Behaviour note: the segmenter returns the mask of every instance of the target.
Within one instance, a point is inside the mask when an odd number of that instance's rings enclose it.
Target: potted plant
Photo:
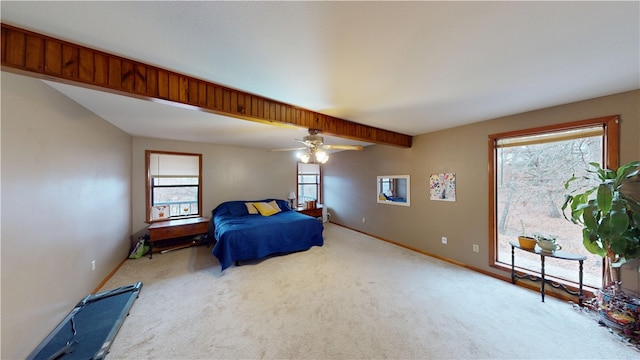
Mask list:
[[[636,188],[640,182],[630,181],[640,173],[640,161],[634,161],[619,167],[617,171],[602,169],[598,163],[589,163],[594,169],[588,171],[589,175],[597,177],[598,185],[580,192],[576,190],[566,196],[562,208],[565,218],[582,226],[583,234],[583,244],[589,252],[602,256],[605,261],[605,273],[602,284],[604,289],[612,285],[619,286],[619,267],[629,261],[640,257],[640,201],[629,196]],[[565,184],[565,189],[569,189],[571,183],[579,179],[573,175]],[[565,210],[570,207],[571,215],[568,219]]]
[[[557,236],[553,235],[544,235],[537,233],[533,236],[538,246],[539,246],[542,251],[547,252],[553,252],[562,248],[561,246],[556,243]]]
[[[566,195],[562,208],[565,218],[582,227],[583,239],[583,244],[589,252],[601,256],[605,263],[604,267],[601,292],[598,297],[600,301],[599,308],[612,311],[617,307],[625,307],[618,304],[613,305],[602,303],[606,298],[622,300],[628,303],[628,296],[622,292],[620,278],[620,266],[640,256],[640,161],[634,161],[621,166],[615,171],[608,169],[604,169],[597,163],[589,163],[588,175],[582,178],[595,180],[597,185],[586,189],[574,189],[570,194]],[[580,179],[574,175],[565,184],[565,189],[569,189],[572,183]],[[635,326],[637,327],[639,315],[635,304]],[[566,209],[570,209],[570,217],[565,213]]]
[[[523,223],[521,219],[522,233],[522,234],[518,236],[518,241],[521,248],[528,250],[533,250],[535,247],[536,243],[536,239],[533,237],[526,234],[524,223]]]

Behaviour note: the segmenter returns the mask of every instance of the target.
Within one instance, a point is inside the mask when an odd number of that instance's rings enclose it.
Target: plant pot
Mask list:
[[[537,244],[543,252],[552,253],[562,248],[561,246],[555,243],[555,241],[547,240],[543,239],[539,239],[538,241],[537,239]]]
[[[640,299],[627,295],[622,292],[614,292],[606,290],[599,290],[597,295],[600,320],[608,327],[620,330],[634,332],[640,329]]]
[[[520,247],[527,250],[532,250],[534,249],[536,244],[536,240],[534,238],[526,236],[519,236],[518,239]]]

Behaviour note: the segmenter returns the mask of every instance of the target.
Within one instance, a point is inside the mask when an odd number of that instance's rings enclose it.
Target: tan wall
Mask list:
[[[128,135],[59,93],[39,80],[2,72],[1,145],[1,280],[1,352],[2,359],[25,358],[72,309],[78,301],[95,289],[108,274],[126,257],[129,249],[129,230],[131,226],[130,193],[132,137]],[[96,260],[96,271],[91,271],[91,260]]]
[[[481,270],[506,275],[489,267],[488,238],[488,138],[489,134],[617,114],[621,115],[621,163],[640,159],[640,90],[515,115],[414,137],[414,146],[408,150],[378,145],[368,147],[362,152],[341,152],[333,155],[324,168],[325,203],[331,208],[331,221],[371,234],[472,266]],[[378,204],[376,200],[376,175],[400,175],[411,174],[411,206],[407,207]],[[428,178],[432,173],[456,172],[457,190],[457,202],[429,201]],[[625,286],[638,289],[640,285],[637,272],[631,267],[627,267],[623,276]],[[472,244],[480,244],[480,252],[475,254],[472,250]],[[448,236],[448,245],[441,244],[441,236]]]
[[[2,278],[2,358],[25,358],[71,310],[79,300],[88,294],[128,255],[131,234],[145,229],[145,198],[144,149],[199,153],[203,154],[203,216],[209,216],[212,209],[223,201],[243,199],[286,198],[288,193],[295,190],[296,160],[291,153],[276,153],[246,148],[137,137],[133,138],[38,80],[9,73],[2,72]],[[96,260],[96,271],[90,272],[91,260]]]
[[[203,216],[210,217],[212,209],[224,201],[235,200],[257,200],[267,198],[275,198],[286,199],[289,192],[295,191],[296,181],[296,160],[292,153],[284,152],[274,152],[230,146],[178,141],[174,141],[135,137],[133,143],[133,173],[132,194],[133,228],[134,233],[146,228],[145,219],[145,150],[171,151],[203,154],[203,170]]]

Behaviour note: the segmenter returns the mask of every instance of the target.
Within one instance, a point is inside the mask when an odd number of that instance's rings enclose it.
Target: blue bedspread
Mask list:
[[[276,200],[282,211],[270,216],[263,216],[259,214],[249,214],[244,202],[268,202],[275,199],[267,199],[255,201],[233,201],[222,203],[212,211],[213,226],[211,235],[217,241],[212,252],[219,260],[223,271],[237,261],[255,259],[260,259],[272,254],[283,254],[306,250],[314,246],[323,246],[323,224],[315,218],[298,213],[289,208],[285,200]]]

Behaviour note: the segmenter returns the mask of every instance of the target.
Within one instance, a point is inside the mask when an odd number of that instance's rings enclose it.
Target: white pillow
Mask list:
[[[249,214],[258,214],[258,211],[254,205],[250,202],[246,202],[245,205]]]

